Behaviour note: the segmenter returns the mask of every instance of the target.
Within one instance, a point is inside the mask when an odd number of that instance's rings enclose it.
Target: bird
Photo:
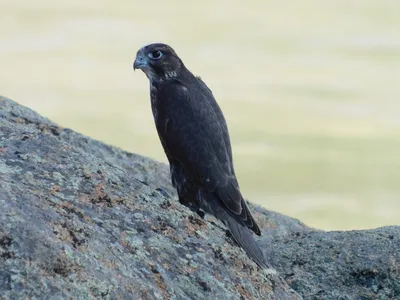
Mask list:
[[[204,212],[213,215],[227,227],[234,239],[256,263],[262,270],[268,266],[261,250],[253,237],[253,233],[260,236],[261,232],[246,203],[241,193],[234,169],[230,137],[226,121],[222,111],[215,99],[212,92],[200,77],[193,75],[176,53],[169,45],[161,43],[153,43],[140,48],[137,52],[133,65],[134,70],[139,69],[143,71],[149,80],[151,107],[157,132],[170,166],[171,180],[178,193],[179,202],[197,212],[200,216],[204,217]]]

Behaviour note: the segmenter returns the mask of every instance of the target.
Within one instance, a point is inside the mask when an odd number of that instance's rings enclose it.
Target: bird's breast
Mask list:
[[[150,94],[151,106],[155,122],[157,123],[158,117],[157,99],[157,87],[154,85],[150,83]]]

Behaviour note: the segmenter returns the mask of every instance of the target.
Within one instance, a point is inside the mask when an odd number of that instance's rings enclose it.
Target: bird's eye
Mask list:
[[[160,59],[162,57],[163,53],[161,51],[157,50],[155,51],[153,51],[148,54],[151,59],[156,60]]]

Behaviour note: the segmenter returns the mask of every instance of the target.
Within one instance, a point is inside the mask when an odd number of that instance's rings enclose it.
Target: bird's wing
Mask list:
[[[228,130],[226,122],[222,112],[219,106],[215,100],[213,95],[212,92],[202,80],[200,77],[197,77],[199,83],[209,96],[207,97],[211,106],[212,106],[215,113],[217,117],[220,121],[220,123],[222,130],[228,133]],[[231,146],[229,136],[229,134],[224,135],[224,136],[228,154],[230,159],[230,161],[232,168],[233,173],[234,175],[233,163]]]
[[[170,159],[177,161],[183,168],[189,180],[202,189],[209,192],[216,192],[224,205],[231,213],[245,218],[245,222],[248,216],[240,216],[247,212],[243,208],[242,197],[235,177],[231,160],[230,145],[226,144],[229,138],[226,126],[221,126],[220,116],[217,115],[209,101],[205,101],[204,97],[210,96],[199,90],[195,90],[190,93],[186,87],[177,83],[172,83],[164,87],[157,96],[159,105],[158,111],[159,117],[157,128],[164,147]]]

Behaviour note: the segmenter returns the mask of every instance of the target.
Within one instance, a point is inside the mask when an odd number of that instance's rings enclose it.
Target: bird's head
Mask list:
[[[165,44],[160,43],[156,43],[145,46],[138,51],[133,65],[133,69],[141,69],[151,81],[156,80],[165,80],[177,77],[180,71],[183,66],[181,59],[177,56],[174,50],[169,46]]]

